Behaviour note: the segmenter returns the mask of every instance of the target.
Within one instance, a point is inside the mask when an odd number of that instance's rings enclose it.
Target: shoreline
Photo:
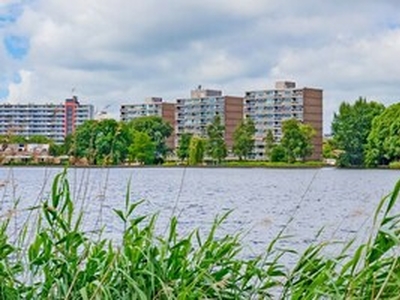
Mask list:
[[[83,169],[180,169],[184,168],[191,169],[289,169],[331,169],[354,170],[385,170],[396,171],[400,170],[400,169],[386,167],[364,168],[360,167],[346,168],[329,165],[279,165],[281,166],[275,165],[271,166],[265,165],[236,165],[232,166],[226,165],[206,165],[202,166],[180,165],[106,165],[102,166],[96,165],[54,165],[51,164],[47,165],[1,165],[0,169],[17,168],[54,168]]]

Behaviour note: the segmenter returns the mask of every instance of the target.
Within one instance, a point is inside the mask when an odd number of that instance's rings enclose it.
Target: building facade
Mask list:
[[[62,143],[67,135],[73,132],[77,126],[81,125],[85,121],[93,118],[93,112],[94,110],[92,105],[81,105],[76,96],[71,99],[67,99],[64,104],[4,104],[0,104],[0,135],[19,135],[29,138],[30,136],[39,135],[47,137],[53,140],[57,143]]]
[[[243,118],[243,97],[223,96],[221,91],[203,89],[200,85],[198,89],[191,91],[191,98],[177,99],[176,110],[176,138],[175,142],[177,147],[179,141],[179,137],[184,133],[189,133],[201,136],[206,136],[206,128],[213,120],[216,115],[220,116],[222,123],[225,127],[225,141],[229,149],[233,146],[233,134],[236,128]]]
[[[175,127],[175,104],[171,103],[163,102],[163,99],[158,97],[152,97],[146,99],[145,103],[139,104],[124,104],[120,106],[120,120],[126,122],[133,119],[140,117],[149,116],[158,116],[162,118],[166,122],[170,123],[173,128]],[[166,141],[167,146],[171,149],[174,149],[174,132]]]
[[[310,159],[319,161],[322,157],[323,113],[322,115],[323,103],[323,92],[321,89],[309,88],[296,88],[296,82],[282,81],[276,82],[275,89],[266,90],[250,91],[246,92],[244,100],[244,114],[245,118],[251,118],[255,123],[256,128],[255,141],[255,147],[253,155],[255,159],[266,159],[264,154],[265,138],[268,130],[272,130],[276,141],[279,141],[282,137],[282,121],[293,118],[310,125],[314,128],[316,134],[313,140],[314,151]]]

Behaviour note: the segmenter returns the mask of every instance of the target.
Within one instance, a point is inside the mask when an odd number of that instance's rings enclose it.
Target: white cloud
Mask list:
[[[396,0],[377,1],[371,0],[360,1],[278,0],[196,0],[192,1],[176,0],[165,2],[158,0],[141,1],[121,0],[110,1],[106,0],[35,0],[26,2],[23,13],[16,22],[0,30],[0,38],[10,34],[22,35],[30,37],[30,51],[26,58],[19,62],[13,60],[0,48],[0,65],[5,67],[5,72],[10,83],[8,101],[60,101],[69,95],[74,86],[81,98],[88,99],[100,107],[113,102],[112,110],[118,111],[118,104],[127,101],[140,101],[147,96],[157,95],[169,99],[186,96],[197,84],[209,85],[214,88],[222,88],[226,94],[242,95],[245,90],[271,88],[275,79],[294,79],[301,85],[322,87],[325,91],[325,130],[329,131],[329,120],[342,100],[353,100],[359,96],[374,97],[387,102],[394,101],[400,93],[398,68],[400,44],[399,22],[400,18],[400,3]],[[20,84],[11,83],[11,79],[16,72],[22,79]],[[9,0],[8,4],[19,2]]]
[[[37,99],[30,99],[31,95],[33,95],[35,91],[31,88],[33,87],[32,80],[32,72],[25,70],[21,70],[19,73],[21,80],[18,84],[12,82],[9,86],[9,92],[8,101],[9,103],[28,102],[32,102],[36,100]]]

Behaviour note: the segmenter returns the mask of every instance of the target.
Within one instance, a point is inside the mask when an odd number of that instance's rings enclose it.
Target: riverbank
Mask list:
[[[99,165],[77,164],[73,165],[67,164],[55,164],[43,163],[39,164],[35,163],[18,163],[1,165],[0,167],[53,167],[60,168],[58,167],[81,168],[183,168],[181,167],[190,168],[289,168],[287,169],[294,168],[298,169],[305,168],[314,168],[335,167],[321,162],[316,161],[304,162],[288,163],[278,162],[252,161],[224,161],[219,164],[207,163],[196,165],[189,165],[173,161],[169,161],[162,164],[154,165],[131,164],[113,165]]]

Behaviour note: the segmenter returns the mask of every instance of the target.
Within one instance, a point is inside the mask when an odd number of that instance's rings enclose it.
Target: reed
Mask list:
[[[229,217],[229,213],[217,217],[209,232],[205,234],[196,229],[185,235],[180,235],[176,216],[171,219],[168,230],[164,236],[157,234],[155,228],[158,215],[138,216],[135,209],[141,202],[131,203],[127,189],[124,209],[114,210],[124,225],[121,244],[116,245],[109,239],[94,239],[82,229],[83,214],[75,209],[67,178],[67,170],[54,177],[50,198],[40,205],[30,209],[38,211],[39,217],[34,225],[35,234],[31,240],[26,233],[30,228],[23,228],[17,241],[11,241],[7,233],[12,216],[3,220],[0,227],[0,299],[269,299],[398,299],[400,288],[400,263],[398,258],[400,227],[400,215],[393,213],[400,189],[400,180],[396,185],[392,193],[381,200],[374,217],[375,228],[367,242],[355,247],[353,240],[343,244],[341,253],[329,257],[323,249],[331,243],[322,243],[311,245],[301,254],[292,249],[281,250],[277,247],[279,241],[285,239],[283,231],[272,241],[263,254],[251,259],[243,258],[239,234],[220,236],[217,232],[221,224]],[[283,264],[282,259],[288,252],[298,256],[295,265],[289,268]]]

